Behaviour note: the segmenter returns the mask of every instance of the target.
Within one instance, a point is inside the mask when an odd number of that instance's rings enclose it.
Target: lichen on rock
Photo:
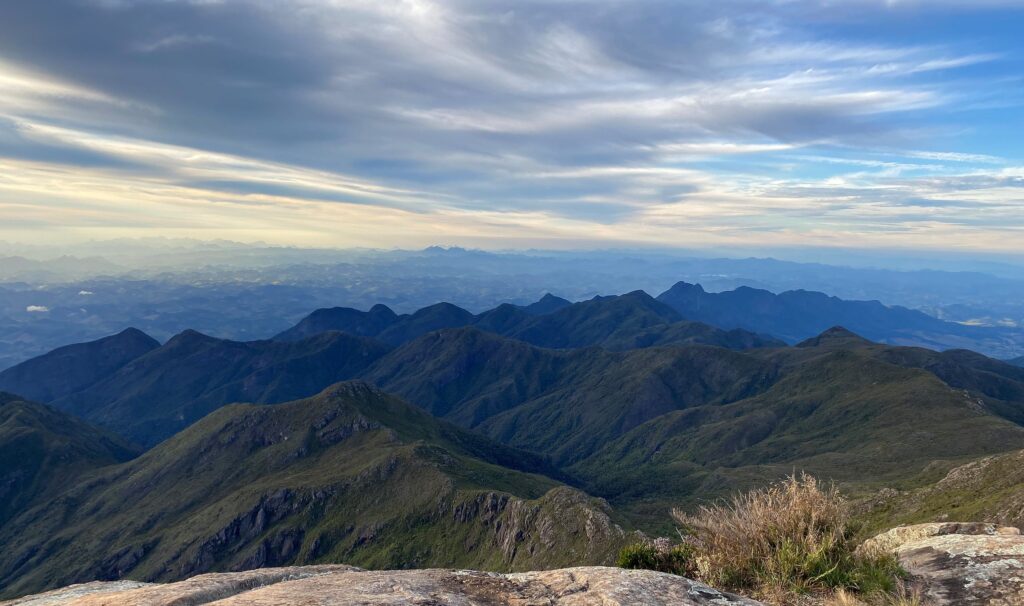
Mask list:
[[[1017,528],[978,523],[931,523],[894,528],[866,542],[863,549],[876,549],[895,552],[914,583],[920,585],[925,603],[935,606],[1024,606],[1024,537]]]

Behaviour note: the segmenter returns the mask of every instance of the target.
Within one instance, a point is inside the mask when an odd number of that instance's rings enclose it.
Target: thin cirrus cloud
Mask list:
[[[817,245],[939,247],[1019,251],[1024,221],[1024,153],[1005,133],[1022,125],[1021,54],[1014,34],[1024,22],[1021,2],[938,3],[853,0],[846,2],[724,0],[720,3],[605,0],[406,0],[402,1],[254,0],[13,0],[0,6],[0,238],[69,240],[126,235],[188,235],[314,245],[407,246],[441,242],[485,246],[675,245]]]

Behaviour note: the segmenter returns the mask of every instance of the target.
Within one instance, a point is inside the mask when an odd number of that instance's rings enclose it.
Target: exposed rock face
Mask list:
[[[937,606],[1024,606],[1024,537],[1017,528],[975,523],[931,523],[892,529],[865,543],[865,549],[877,548],[896,552],[902,564],[910,574],[913,580],[921,585],[924,593],[925,603]]]
[[[1007,526],[1024,527],[1024,449],[973,461],[953,469],[939,482],[911,492],[902,493],[890,490],[880,493],[871,506],[893,512],[892,520],[905,524],[926,521],[944,521],[948,519],[981,519]]]
[[[366,571],[346,566],[311,566],[209,574],[170,584],[147,584],[127,582],[95,583],[74,586],[0,604],[6,606],[155,606],[215,604],[219,606],[283,606],[287,605],[376,606],[420,605],[425,606],[494,606],[498,605],[531,606],[632,606],[640,604],[655,606],[720,606],[737,605],[758,606],[758,602],[717,591],[688,579],[658,572],[599,567],[586,567],[503,575],[483,572],[443,570]]]

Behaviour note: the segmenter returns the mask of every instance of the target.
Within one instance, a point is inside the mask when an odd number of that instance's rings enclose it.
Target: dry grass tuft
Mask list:
[[[825,600],[824,606],[868,606],[867,604],[845,589],[839,589],[830,597]]]
[[[901,582],[894,593],[886,596],[885,606],[925,606],[924,599],[919,588],[915,587],[909,588]]]
[[[699,579],[716,587],[755,594],[767,601],[784,604],[793,602],[795,596],[825,593],[837,588],[852,590],[859,594],[894,592],[901,571],[894,557],[888,554],[855,555],[847,503],[834,486],[823,486],[812,476],[803,474],[739,496],[723,504],[703,507],[693,515],[674,510],[673,516],[683,528],[684,540],[691,546],[692,568]]]

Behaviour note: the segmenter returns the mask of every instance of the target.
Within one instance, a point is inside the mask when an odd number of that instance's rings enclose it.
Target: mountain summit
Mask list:
[[[817,336],[803,341],[795,346],[801,348],[831,346],[848,348],[849,347],[872,345],[872,342],[840,326],[836,326],[826,330]]]

